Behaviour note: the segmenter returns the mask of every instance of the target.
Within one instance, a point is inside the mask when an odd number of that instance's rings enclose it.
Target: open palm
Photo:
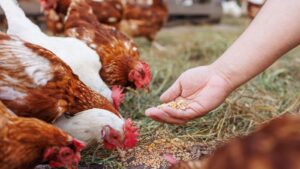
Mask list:
[[[221,74],[216,72],[209,66],[204,66],[190,69],[183,73],[176,81],[161,97],[161,102],[167,103],[176,100],[184,100],[187,104],[187,109],[183,111],[184,110],[178,110],[165,106],[161,108],[151,108],[146,111],[146,115],[157,121],[175,124],[183,124],[189,121],[198,117],[202,116],[220,105],[231,92],[233,89],[228,81]]]

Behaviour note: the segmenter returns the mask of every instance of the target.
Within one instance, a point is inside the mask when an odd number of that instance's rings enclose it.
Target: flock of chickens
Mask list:
[[[87,22],[94,24],[94,20],[97,19],[101,24],[108,25],[128,35],[136,37],[140,36],[145,37],[150,41],[154,40],[157,32],[160,30],[167,20],[168,16],[168,11],[166,3],[162,0],[87,0],[83,2],[90,7],[93,12],[91,19],[89,14],[80,14],[88,18],[81,19]],[[55,34],[64,33],[70,28],[65,20],[70,12],[70,8],[77,9],[74,6],[76,2],[69,0],[40,0],[42,6],[44,10],[44,13],[47,19],[47,24],[48,28]],[[86,7],[81,9],[87,10]]]
[[[131,38],[122,33],[121,28],[123,24],[129,35],[134,36],[144,36],[152,41],[167,19],[168,13],[166,6],[162,0],[153,0],[153,3],[142,6],[133,1],[124,2],[116,0],[40,0],[40,4],[47,19],[48,28],[57,36],[49,36],[42,32],[40,28],[28,19],[23,11],[15,0],[0,0],[0,5],[4,12],[8,23],[7,34],[0,32],[0,122],[1,148],[0,163],[1,169],[31,169],[40,164],[47,164],[55,168],[63,167],[69,169],[77,168],[80,158],[80,151],[86,146],[90,146],[102,142],[105,148],[109,150],[116,149],[126,149],[134,147],[138,141],[138,129],[130,119],[124,119],[119,111],[119,107],[125,96],[125,92],[128,88],[148,90],[151,79],[151,72],[149,66],[140,57],[137,47]]]

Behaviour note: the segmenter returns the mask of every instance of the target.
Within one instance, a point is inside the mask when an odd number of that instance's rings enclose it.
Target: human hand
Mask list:
[[[180,76],[176,81],[160,98],[162,102],[167,103],[176,100],[184,100],[185,103],[187,103],[187,110],[177,110],[172,108],[168,106],[163,106],[159,108],[155,107],[146,110],[146,115],[157,121],[173,124],[183,124],[198,117],[202,116],[219,106],[234,89],[233,85],[231,84],[229,79],[224,75],[211,66],[202,66],[196,68],[190,69],[180,75]]]

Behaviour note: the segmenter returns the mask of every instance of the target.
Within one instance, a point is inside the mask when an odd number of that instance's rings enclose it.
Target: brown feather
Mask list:
[[[98,22],[97,18],[94,14],[92,9],[90,5],[83,0],[77,0],[72,2],[69,10],[69,14],[65,22],[65,35],[78,38],[86,42],[91,48],[95,49],[99,56],[102,64],[102,68],[100,72],[101,77],[109,86],[118,85],[127,87],[128,86],[134,86],[133,82],[128,79],[128,75],[131,70],[135,69],[137,64],[141,63],[139,54],[136,46],[133,41],[117,30],[115,28],[104,25]]]
[[[164,2],[163,0],[153,0],[153,3],[149,5],[150,4],[140,4],[135,1],[137,0],[132,0],[127,2],[124,8],[124,19],[121,24],[120,29],[124,32],[125,32],[131,36],[136,37],[146,37],[149,41],[153,41],[158,31],[163,27],[167,20],[168,16],[168,10],[167,6]]]
[[[18,117],[14,115],[0,102],[0,152],[0,163],[1,169],[31,169],[35,166],[44,162],[43,159],[43,154],[46,149],[55,146],[61,147],[71,145],[72,137],[67,134],[59,129],[51,125],[45,123],[36,119],[28,118],[24,118]]]
[[[286,116],[276,119],[265,125],[257,131],[245,137],[235,139],[231,141],[226,145],[218,149],[213,156],[208,158],[207,161],[202,162],[198,161],[181,162],[170,168],[173,169],[299,169],[300,167],[300,115],[291,115],[290,116]]]
[[[92,8],[94,13],[96,16],[99,22],[104,24],[107,25],[114,26],[112,27],[118,28],[119,26],[119,24],[123,17],[124,8],[122,2],[121,4],[121,0],[107,0],[101,1],[87,0],[87,1]]]
[[[62,61],[51,52],[39,46],[24,42],[16,38],[11,38],[8,36],[0,33],[0,92],[0,100],[9,108],[18,115],[26,117],[35,117],[43,120],[49,122],[53,121],[63,114],[67,112],[72,115],[85,110],[95,108],[105,109],[110,111],[119,116],[121,115],[106,98],[96,93],[82,83],[77,76],[73,74],[70,68]],[[42,58],[45,59],[49,64],[50,70],[44,69],[43,70],[37,69],[31,77],[26,73],[25,69],[29,69],[41,63],[37,61]],[[31,79],[43,73],[52,77],[42,85],[38,85]],[[26,60],[22,60],[22,57],[28,55],[38,57]],[[21,95],[14,98],[9,98],[15,96],[10,93],[11,92]]]
[[[98,1],[90,0],[86,0],[91,6],[94,12],[95,12],[96,18],[99,22],[108,25],[118,28],[119,24],[123,17],[124,8],[122,2],[121,4],[121,0],[108,0]],[[64,32],[64,19],[67,14],[68,9],[71,3],[71,0],[55,0],[56,2],[55,8],[51,9],[44,10],[44,14],[46,17],[47,26],[50,31],[55,34],[60,34]]]

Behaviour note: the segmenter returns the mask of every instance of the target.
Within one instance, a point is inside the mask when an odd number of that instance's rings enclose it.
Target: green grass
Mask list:
[[[131,93],[127,94],[126,102],[121,109],[125,117],[130,117],[134,119],[140,127],[140,145],[147,144],[163,133],[172,138],[175,137],[188,141],[195,141],[200,143],[215,144],[221,141],[225,141],[235,136],[244,135],[252,131],[254,127],[279,115],[292,111],[299,111],[300,107],[300,69],[299,62],[300,48],[295,49],[291,52],[287,54],[267,70],[249,82],[238,89],[219,107],[202,118],[190,122],[184,126],[180,126],[162,125],[147,118],[144,114],[146,108],[160,104],[159,97],[176,79],[184,70],[196,66],[209,64],[218,58],[242,32],[246,27],[248,23],[245,19],[230,19],[226,18],[221,25],[183,26],[166,28],[160,32],[156,41],[167,49],[163,52],[151,47],[149,43],[143,39],[136,40],[143,58],[150,64],[153,75],[153,80],[151,84],[151,92],[147,94],[140,92]],[[93,156],[94,149],[85,152],[83,159],[87,163],[94,162],[104,164],[113,168],[122,168],[122,165],[118,162],[116,152],[110,153],[100,150]]]

